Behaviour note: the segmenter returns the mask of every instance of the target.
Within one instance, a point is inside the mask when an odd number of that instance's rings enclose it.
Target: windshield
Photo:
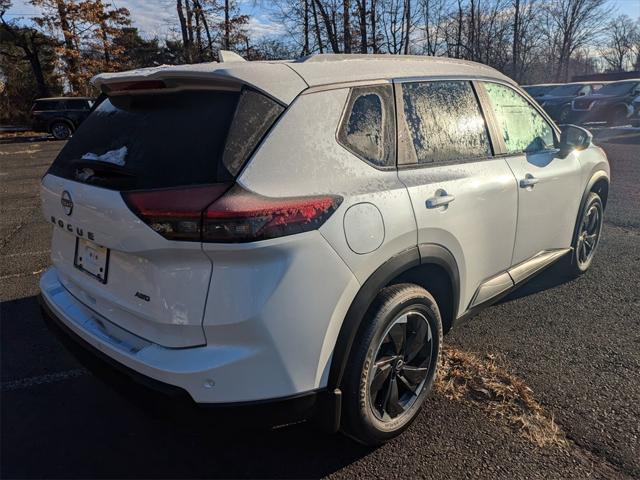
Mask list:
[[[556,87],[546,94],[552,96],[577,96],[580,91],[585,85],[576,85],[569,84]]]
[[[616,83],[603,86],[597,93],[604,95],[623,95],[631,92],[636,86],[640,84],[639,82],[625,82],[621,83]]]

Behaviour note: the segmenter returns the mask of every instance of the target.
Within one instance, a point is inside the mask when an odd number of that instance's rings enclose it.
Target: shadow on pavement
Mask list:
[[[497,303],[499,304],[506,303],[524,297],[543,291],[551,289],[576,279],[569,276],[565,273],[565,264],[566,258],[563,258],[506,296]]]
[[[341,469],[372,452],[341,435],[327,435],[306,422],[274,429],[253,426],[239,413],[223,415],[215,410],[195,407],[194,403],[161,395],[142,386],[90,355],[79,355],[83,350],[73,349],[71,353],[88,372],[68,379],[3,392],[1,432],[3,456],[2,478],[86,478],[91,477],[144,478],[319,478]],[[51,343],[54,350],[59,347],[52,334],[48,340],[46,330],[53,326],[37,313],[37,300],[34,296],[1,304],[3,313],[30,312],[28,322],[38,329],[34,341]],[[10,375],[12,356],[20,355],[21,349],[17,347],[3,353],[3,379]],[[28,329],[10,327],[12,342],[29,342]],[[76,371],[79,367],[76,362],[61,362]],[[18,320],[20,316],[13,314],[11,320]]]

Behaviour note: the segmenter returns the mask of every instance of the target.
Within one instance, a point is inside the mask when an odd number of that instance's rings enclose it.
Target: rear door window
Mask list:
[[[376,166],[385,167],[395,165],[395,116],[392,85],[377,85],[376,86],[356,87],[351,90],[343,118],[338,133],[338,141],[347,149],[364,160]]]
[[[485,121],[470,82],[466,81],[435,81],[431,82],[402,83],[403,112],[409,136],[415,152],[417,163],[422,164],[457,161],[466,161],[489,157],[492,153]]]
[[[152,189],[231,181],[235,178],[266,132],[284,109],[280,104],[250,89],[241,92],[204,90],[115,96],[102,101],[83,123],[55,160],[49,173],[77,181],[117,190]]]
[[[512,88],[497,83],[485,82],[484,85],[505,143],[508,153],[534,153],[555,148],[555,136],[553,128],[535,108],[520,94]]]

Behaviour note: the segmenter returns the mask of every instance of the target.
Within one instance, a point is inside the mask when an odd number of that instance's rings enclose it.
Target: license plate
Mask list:
[[[110,250],[85,239],[76,238],[76,244],[74,266],[80,270],[90,275],[103,283],[107,283],[108,266]]]

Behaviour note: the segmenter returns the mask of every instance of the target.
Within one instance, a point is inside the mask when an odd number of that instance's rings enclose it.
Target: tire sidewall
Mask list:
[[[357,406],[356,410],[358,429],[362,431],[357,437],[376,439],[369,443],[382,443],[396,436],[410,426],[415,419],[422,405],[432,388],[441,358],[442,332],[441,320],[439,310],[435,301],[425,290],[415,287],[409,295],[401,290],[396,298],[402,295],[402,300],[397,302],[391,307],[385,302],[377,312],[372,312],[363,341],[367,343],[367,349],[361,348],[357,353],[351,366],[351,376],[352,394],[356,395]],[[408,310],[417,310],[425,316],[431,328],[434,345],[431,362],[426,380],[419,396],[406,413],[388,422],[384,422],[378,419],[373,412],[369,395],[369,382],[372,368],[378,348],[389,326],[400,316]],[[358,389],[352,391],[356,384]]]

